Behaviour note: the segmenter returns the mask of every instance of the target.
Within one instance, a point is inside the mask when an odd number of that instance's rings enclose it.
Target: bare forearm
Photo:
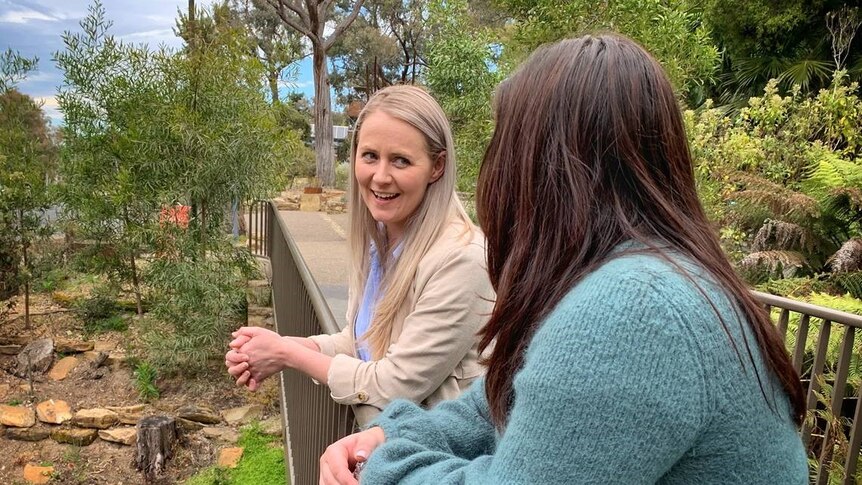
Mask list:
[[[296,348],[295,352],[285,356],[284,360],[288,367],[295,369],[304,373],[322,384],[328,384],[328,373],[332,358],[321,353],[303,344],[303,346]],[[310,343],[316,347],[314,343],[309,340]]]
[[[308,338],[303,337],[287,336],[289,337],[284,337],[300,344],[304,347],[311,350],[316,352],[320,352],[319,346],[312,340]]]

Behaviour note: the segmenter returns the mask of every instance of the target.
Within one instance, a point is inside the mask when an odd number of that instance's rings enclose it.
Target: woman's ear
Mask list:
[[[444,150],[439,153],[436,158],[434,164],[432,171],[431,178],[431,183],[435,183],[443,174],[445,170],[447,152]]]

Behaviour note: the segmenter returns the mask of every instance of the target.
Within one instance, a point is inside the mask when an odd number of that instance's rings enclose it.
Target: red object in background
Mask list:
[[[162,208],[159,218],[159,223],[162,224],[170,223],[182,228],[187,228],[189,224],[190,214],[190,206],[182,205],[175,205],[177,206],[166,207]]]

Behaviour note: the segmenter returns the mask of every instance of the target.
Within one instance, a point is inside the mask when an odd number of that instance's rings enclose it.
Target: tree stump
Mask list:
[[[136,469],[143,472],[147,483],[151,483],[164,471],[167,461],[172,458],[174,449],[179,437],[178,430],[175,419],[171,417],[162,415],[163,416],[151,416],[140,420],[137,426],[137,451],[135,461]]]

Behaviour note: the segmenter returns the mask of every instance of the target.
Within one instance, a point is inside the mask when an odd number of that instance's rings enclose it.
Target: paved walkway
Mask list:
[[[346,236],[348,223],[346,214],[328,214],[320,212],[281,211],[279,214],[296,242],[305,261],[317,282],[337,322],[343,327],[346,323],[349,269]]]

